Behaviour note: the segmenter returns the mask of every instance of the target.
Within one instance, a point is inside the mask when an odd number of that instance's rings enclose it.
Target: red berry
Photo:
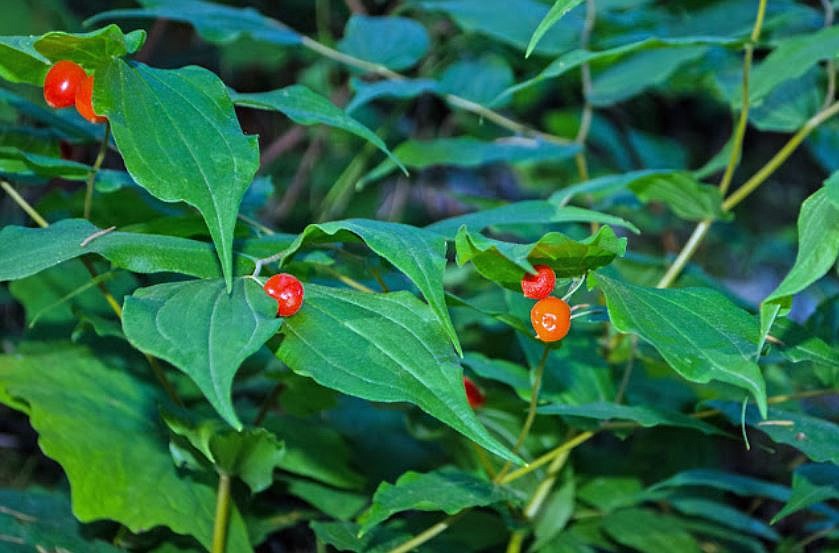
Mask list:
[[[547,297],[553,291],[556,281],[556,275],[552,268],[546,265],[534,265],[537,272],[535,275],[527,273],[521,280],[521,285],[523,293],[525,297],[538,300]]]
[[[544,342],[553,342],[561,340],[568,334],[571,324],[570,319],[571,313],[569,305],[561,299],[552,296],[539,300],[533,307],[530,315],[532,325],[539,339]]]
[[[92,75],[87,77],[80,83],[76,92],[75,101],[76,108],[80,115],[92,123],[96,124],[103,123],[108,119],[95,113],[92,104],[92,99],[94,84],[94,76]]]
[[[474,409],[480,408],[485,403],[485,397],[483,393],[471,379],[464,376],[463,381],[466,394],[469,405]]]
[[[64,108],[74,105],[77,90],[80,84],[87,76],[83,68],[74,62],[67,60],[62,60],[54,64],[49,70],[46,75],[44,83],[44,98],[47,104],[53,108]]]
[[[278,308],[277,312],[278,316],[287,317],[294,315],[301,308],[304,297],[304,291],[302,283],[295,277],[290,274],[284,273],[274,275],[267,280],[263,287],[267,294],[276,300],[278,304]]]

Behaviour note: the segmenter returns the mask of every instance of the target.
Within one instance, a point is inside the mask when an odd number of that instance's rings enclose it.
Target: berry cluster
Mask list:
[[[263,286],[264,291],[278,302],[277,315],[283,317],[289,317],[297,313],[302,306],[304,295],[304,291],[303,286],[299,279],[292,275],[287,273],[272,275]]]
[[[62,60],[55,63],[48,71],[44,83],[44,97],[46,102],[50,107],[58,109],[65,108],[75,105],[79,114],[92,123],[97,124],[106,122],[106,118],[95,113],[92,104],[92,100],[94,81],[94,76],[86,73],[84,69],[73,61]]]
[[[520,283],[525,297],[538,300],[531,310],[530,316],[532,325],[536,333],[538,339],[544,342],[555,342],[563,339],[570,331],[571,310],[567,302],[560,298],[549,296],[555,287],[556,277],[554,272],[548,265],[535,265],[536,275],[526,274]]]

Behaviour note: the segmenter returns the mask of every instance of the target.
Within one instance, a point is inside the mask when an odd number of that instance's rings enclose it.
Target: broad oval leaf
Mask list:
[[[371,294],[306,284],[306,300],[300,312],[286,321],[282,331],[285,337],[277,353],[278,357],[297,373],[312,378],[324,386],[371,401],[412,403],[490,451],[506,459],[520,462],[518,458],[487,432],[478,420],[466,399],[462,379],[462,371],[455,352],[448,346],[446,336],[430,308],[407,292]]]
[[[395,16],[383,16],[377,17],[355,14],[347,22],[343,38],[338,44],[338,49],[347,54],[397,71],[410,68],[426,55],[429,47],[429,37],[424,27],[419,23],[411,19]]]
[[[487,105],[514,82],[514,77],[512,69],[502,57],[495,55],[487,55],[477,59],[460,60],[447,67],[439,77],[438,91],[445,94],[453,94],[479,104]]]
[[[233,407],[231,393],[233,378],[241,363],[276,333],[282,322],[276,315],[276,301],[269,297],[256,282],[247,278],[235,279],[231,294],[227,294],[223,280],[203,280],[168,283],[140,289],[124,301],[123,329],[128,340],[140,350],[170,362],[190,377],[219,414],[232,426],[239,431],[242,427]]]
[[[460,266],[471,261],[480,274],[488,279],[515,289],[520,289],[520,282],[526,273],[535,271],[532,264],[545,264],[551,266],[558,277],[571,277],[580,276],[591,270],[607,265],[617,256],[622,256],[626,249],[626,238],[618,238],[610,227],[602,226],[597,233],[582,241],[577,241],[559,232],[553,232],[546,234],[536,242],[528,244],[519,244],[490,239],[478,233],[470,233],[464,224],[460,229],[455,239],[457,262]]]
[[[39,444],[44,453],[61,465],[69,480],[74,515],[83,522],[107,519],[118,521],[134,532],[141,532],[159,525],[166,526],[177,533],[192,535],[205,547],[211,547],[213,529],[215,496],[215,484],[181,475],[172,461],[168,447],[168,433],[159,418],[158,407],[165,399],[154,387],[139,380],[126,371],[109,368],[87,351],[79,348],[54,348],[48,353],[0,356],[0,402],[28,414],[32,426],[39,434]],[[251,551],[246,529],[238,510],[233,506],[228,547],[237,551]]]
[[[365,533],[394,514],[409,510],[442,511],[452,515],[470,507],[487,506],[496,503],[515,500],[515,496],[504,488],[497,486],[489,481],[454,468],[443,468],[428,473],[406,472],[393,484],[386,482],[381,483],[373,496],[372,505],[359,517],[360,533]]]
[[[612,279],[600,274],[592,275],[592,279],[605,295],[612,324],[618,331],[636,334],[654,346],[674,370],[690,381],[701,383],[717,380],[748,390],[756,401],[762,414],[766,414],[766,391],[763,376],[754,358],[757,341],[757,331],[753,317],[714,290],[697,288],[675,289],[658,289],[641,287]]]
[[[299,84],[295,84],[287,87],[266,92],[256,93],[233,93],[233,100],[238,105],[256,109],[278,111],[284,114],[298,124],[305,125],[323,124],[350,132],[370,142],[387,155],[404,171],[404,167],[390,151],[382,139],[369,129],[350,116],[343,110],[333,104],[326,98]]]
[[[293,244],[286,249],[279,261],[280,266],[305,244],[310,243],[355,240],[359,238],[373,251],[391,263],[414,283],[426,299],[458,352],[462,353],[458,337],[447,310],[443,282],[446,264],[446,240],[437,234],[418,228],[403,224],[365,219],[348,219],[348,220],[308,225]]]
[[[668,426],[688,428],[702,432],[709,435],[722,434],[719,429],[701,420],[693,418],[682,413],[668,411],[642,405],[632,406],[603,402],[578,405],[548,405],[539,408],[539,413],[546,414],[606,420],[615,419],[633,421],[644,427],[663,426]]]
[[[682,171],[652,171],[645,174],[640,174],[628,184],[630,190],[641,200],[645,202],[655,201],[664,203],[680,218],[691,221],[699,221],[707,219],[724,219],[728,217],[722,208],[722,195],[717,187],[699,182],[690,172]]]
[[[641,553],[659,553],[665,551],[678,551],[682,553],[700,553],[701,549],[695,540],[682,526],[676,517],[655,512],[646,509],[629,508],[619,510],[609,514],[603,519],[602,528],[607,534],[617,542]]]
[[[228,290],[232,284],[233,233],[241,200],[259,165],[257,139],[243,134],[224,85],[216,75],[200,67],[186,67],[175,70],[159,70],[140,64],[129,65],[121,60],[114,60],[96,74],[94,104],[97,111],[108,116],[116,143],[132,178],[155,196],[167,202],[184,201],[197,208],[204,218],[217,249]]]

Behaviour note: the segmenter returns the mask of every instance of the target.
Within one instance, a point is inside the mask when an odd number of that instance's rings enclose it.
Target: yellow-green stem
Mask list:
[[[527,465],[508,474],[502,478],[498,479],[497,484],[506,484],[518,479],[551,462],[558,457],[580,445],[593,437],[595,433],[591,431],[586,431],[570,439],[559,446],[546,453]]]
[[[407,553],[427,542],[446,530],[468,511],[464,511],[452,516],[450,516],[427,529],[413,538],[390,550],[388,553]]]
[[[524,529],[514,530],[511,535],[506,549],[506,553],[520,553],[522,544],[523,544],[524,540],[528,535],[528,531]]]
[[[229,524],[230,506],[230,493],[231,483],[230,476],[224,473],[220,473],[217,491],[217,497],[215,517],[213,530],[212,553],[226,553],[227,536]]]
[[[92,202],[95,180],[105,158],[109,142],[110,134],[110,122],[105,123],[104,135],[96,158],[86,181],[86,188],[84,202],[83,214],[84,218],[89,219],[92,207]]]
[[[7,181],[0,181],[0,185],[3,189],[22,210],[42,228],[47,228],[49,224]]]

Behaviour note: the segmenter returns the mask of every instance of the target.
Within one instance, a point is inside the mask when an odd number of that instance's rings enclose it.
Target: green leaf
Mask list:
[[[28,176],[37,176],[49,178],[62,178],[70,180],[85,180],[90,173],[91,167],[78,162],[63,159],[59,157],[24,151],[16,147],[0,146],[0,173]]]
[[[273,481],[273,470],[280,466],[284,453],[283,443],[279,441],[275,435],[263,428],[247,428],[240,431],[233,431],[219,419],[201,419],[185,410],[167,409],[163,414],[163,418],[170,430],[176,435],[185,439],[213,465],[217,471],[232,476],[238,476],[249,486],[253,493],[258,493],[270,487]]]
[[[10,553],[36,551],[38,547],[43,551],[84,551],[92,553],[117,553],[121,550],[104,541],[94,539],[74,517],[70,507],[69,498],[57,492],[0,490],[0,504],[2,511],[0,518],[0,540]]]
[[[676,518],[671,516],[644,509],[622,509],[606,516],[603,520],[603,530],[615,541],[642,553],[660,553],[664,551],[678,551],[682,553],[700,553],[701,549],[691,535],[683,529]]]
[[[293,244],[283,251],[279,264],[283,264],[305,244],[314,243],[355,241],[360,238],[371,250],[391,263],[414,283],[428,302],[458,352],[462,353],[458,337],[447,310],[443,282],[446,264],[446,242],[443,237],[423,229],[407,225],[366,219],[348,219],[348,220],[308,225]]]
[[[42,84],[45,76],[51,64],[49,60],[38,52],[33,46],[38,37],[24,36],[2,36],[0,40],[0,77],[8,81],[19,83]]]
[[[792,482],[792,492],[788,501],[781,510],[772,518],[772,524],[792,514],[815,504],[832,499],[839,499],[839,465],[825,463],[823,464],[808,464],[800,466],[795,470]]]
[[[35,41],[34,46],[36,50],[51,61],[66,60],[71,60],[81,65],[89,71],[95,71],[115,58],[119,58],[137,52],[144,44],[146,37],[145,31],[139,30],[124,34],[118,26],[112,24],[92,32],[81,34],[75,34],[57,31],[46,33]]]
[[[826,274],[834,265],[839,255],[839,206],[829,199],[829,186],[824,186],[802,203],[798,221],[798,250],[793,267],[776,289],[762,302],[760,310],[761,337],[765,338],[777,316],[785,316],[791,308],[793,295],[803,290]]]
[[[84,21],[87,26],[106,20],[125,19],[164,19],[191,24],[202,38],[210,42],[221,44],[229,44],[246,37],[256,41],[280,46],[300,44],[301,37],[295,32],[276,20],[265,16],[252,8],[237,8],[217,3],[194,0],[141,0],[141,9],[121,9],[102,12]]]
[[[575,277],[583,275],[588,271],[607,265],[617,256],[623,256],[626,248],[626,238],[618,238],[610,227],[602,226],[597,233],[582,241],[577,241],[559,232],[551,232],[544,235],[536,242],[528,244],[518,244],[487,238],[478,233],[470,233],[465,224],[460,229],[455,239],[458,266],[471,261],[480,274],[486,278],[514,289],[520,289],[520,282],[526,273],[535,271],[532,264],[545,264],[551,266],[558,277]]]
[[[612,323],[618,331],[636,334],[653,345],[673,369],[688,380],[703,384],[715,379],[748,390],[757,402],[762,414],[766,414],[766,391],[763,376],[754,359],[757,336],[753,318],[716,291],[701,288],[659,289],[640,287],[608,278],[601,274],[592,275],[592,279],[605,294]]]
[[[464,225],[472,232],[479,232],[488,227],[506,225],[524,225],[558,223],[579,223],[594,222],[626,228],[634,232],[640,232],[632,223],[618,217],[582,208],[567,206],[560,206],[552,202],[539,200],[526,200],[488,209],[444,219],[428,225],[426,229],[443,235],[450,239],[454,239],[460,228]]]
[[[651,427],[661,425],[688,428],[702,432],[708,435],[718,435],[722,433],[719,429],[703,421],[688,416],[684,414],[646,406],[632,406],[603,402],[580,405],[548,405],[539,408],[538,412],[544,414],[589,418],[599,420],[605,420],[616,419],[633,421],[644,427]]]
[[[0,356],[0,402],[28,414],[33,428],[37,431],[41,450],[61,465],[70,483],[73,513],[82,522],[109,519],[122,523],[135,533],[159,526],[166,526],[176,533],[191,535],[207,548],[211,546],[215,499],[215,482],[179,474],[168,452],[168,432],[158,417],[158,405],[166,400],[154,387],[140,381],[126,370],[109,368],[83,348],[51,347],[49,353],[24,355]],[[251,551],[244,524],[234,505],[227,548],[237,551]]]
[[[807,360],[820,366],[839,370],[839,347],[830,345],[822,339],[815,336],[809,331],[787,319],[780,319],[775,321],[773,328],[773,336],[780,341],[779,348],[782,354],[796,364]]]
[[[584,0],[556,0],[554,4],[542,20],[534,31],[526,50],[525,57],[529,57],[544,35],[564,16],[572,9],[579,5]]]
[[[347,522],[331,522],[311,521],[310,526],[320,541],[333,547],[340,551],[352,551],[356,553],[386,553],[391,551],[413,537],[409,531],[383,527],[376,528],[360,537],[359,534],[360,528],[358,524]]]
[[[255,109],[279,111],[297,123],[303,125],[323,124],[345,130],[372,143],[389,157],[400,168],[405,171],[404,167],[375,133],[351,117],[343,110],[334,105],[326,98],[299,84],[267,92],[257,93],[233,93],[233,101],[238,105]]]
[[[750,516],[724,503],[701,498],[685,497],[677,497],[668,499],[669,504],[676,510],[685,515],[703,518],[734,530],[739,534],[752,534],[771,541],[779,542],[780,536],[774,530],[761,520]]]
[[[754,478],[712,469],[692,469],[680,472],[673,476],[650,487],[647,491],[650,492],[675,487],[706,487],[729,492],[745,497],[757,496],[769,498],[776,501],[786,501],[791,493],[787,487]]]
[[[124,159],[127,170],[138,184],[160,199],[169,202],[184,201],[198,209],[204,218],[217,249],[228,292],[232,284],[232,240],[239,205],[259,165],[257,138],[243,134],[224,85],[216,75],[204,69],[192,66],[173,70],[159,70],[140,64],[129,65],[116,59],[97,73],[94,95],[94,104],[97,111],[108,116],[116,143]]]
[[[339,50],[350,55],[397,71],[410,68],[425,56],[429,47],[429,38],[425,29],[420,23],[408,18],[392,16],[375,17],[357,14],[353,14],[348,21],[342,38],[338,45]]]
[[[509,163],[559,161],[569,158],[579,151],[579,145],[559,145],[529,138],[514,137],[488,142],[469,137],[458,137],[429,140],[409,140],[396,147],[393,158],[384,161],[362,178],[356,186],[360,187],[383,178],[402,165],[416,169],[423,169],[434,166],[444,165],[460,167],[476,167],[492,163],[505,162]]]
[[[283,470],[320,481],[335,487],[351,489],[358,489],[364,484],[364,478],[351,467],[351,451],[344,439],[337,431],[322,423],[288,415],[284,415],[280,417],[272,416],[265,419],[264,426],[283,440],[286,448],[286,454],[280,461],[279,465]],[[286,407],[281,397],[280,403]]]
[[[283,477],[287,485],[287,492],[305,501],[329,516],[341,520],[348,520],[357,514],[368,502],[367,495],[342,490],[338,490],[304,479]]]
[[[724,219],[728,217],[722,208],[722,196],[718,187],[700,183],[690,172],[684,171],[650,172],[639,176],[628,184],[629,189],[641,200],[645,202],[661,202],[668,206],[675,214],[683,219],[691,221],[699,221],[707,219]]]
[[[544,3],[534,0],[484,0],[477,2],[470,0],[415,0],[411,3],[427,11],[442,11],[452,17],[458,25],[467,31],[480,33],[515,47],[523,51],[527,49],[533,32],[548,13],[548,8]],[[578,43],[578,30],[582,25],[582,15],[575,12],[549,28],[533,50],[536,54],[553,56],[564,52]]]
[[[808,32],[804,34],[778,40],[776,48],[759,64],[752,70],[750,90],[750,100],[752,104],[757,105],[776,87],[789,80],[801,77],[812,67],[821,61],[835,57],[839,52],[839,27],[835,26]],[[739,95],[735,97],[735,107],[739,107],[742,100]]]
[[[153,235],[114,231],[93,239],[82,246],[85,241],[101,230],[86,220],[78,219],[65,219],[43,229],[8,225],[0,231],[0,242],[8,246],[0,250],[0,281],[20,279],[34,274],[67,260],[91,253],[99,254],[112,262],[114,266],[141,273],[173,272],[200,277],[220,277],[220,271],[218,259],[210,245],[206,243],[173,236]]]
[[[766,420],[761,420],[753,406],[748,406],[745,417],[745,424],[761,431],[774,441],[786,444],[797,449],[816,462],[831,462],[839,465],[839,425],[824,419],[797,412],[770,408]],[[733,402],[712,401],[711,406],[718,409],[735,425],[741,425],[741,406]]]
[[[276,316],[276,302],[264,293],[261,287],[251,279],[236,279],[231,294],[227,294],[223,280],[204,280],[168,283],[140,289],[124,301],[123,329],[129,341],[140,350],[170,362],[192,379],[219,414],[235,429],[240,430],[242,425],[235,413],[231,398],[233,378],[241,363],[275,334],[282,323]]]
[[[749,110],[749,122],[756,128],[763,131],[794,133],[805,124],[808,119],[820,110],[823,100],[823,93],[820,89],[820,79],[822,75],[822,69],[817,66],[812,68],[800,78],[787,81],[774,88],[762,101],[759,105]]]
[[[543,547],[554,542],[569,522],[574,512],[575,486],[575,479],[572,475],[555,491],[547,498],[543,508],[538,515],[534,528],[534,534],[536,538],[532,546],[533,550],[539,550]]]
[[[300,311],[284,323],[282,331],[285,337],[276,355],[297,373],[311,377],[323,386],[372,401],[412,403],[490,451],[504,458],[519,462],[518,458],[488,433],[467,403],[462,381],[462,370],[441,326],[430,308],[409,293],[369,294],[306,284],[306,299]]]
[[[408,99],[417,97],[425,93],[439,91],[439,85],[436,80],[425,79],[381,80],[370,83],[353,78],[352,84],[355,94],[344,110],[349,113],[366,104],[379,98],[387,98]]]
[[[502,57],[495,55],[486,55],[478,59],[460,60],[447,67],[439,77],[439,83],[436,90],[442,94],[454,94],[473,102],[487,106],[499,94],[514,83],[514,76],[512,70]]]
[[[453,515],[469,507],[484,506],[516,499],[511,493],[491,482],[454,468],[443,468],[428,473],[406,472],[393,484],[385,482],[380,484],[374,495],[372,504],[358,519],[361,526],[360,530],[362,534],[367,532],[396,513],[409,510],[440,511]]]

